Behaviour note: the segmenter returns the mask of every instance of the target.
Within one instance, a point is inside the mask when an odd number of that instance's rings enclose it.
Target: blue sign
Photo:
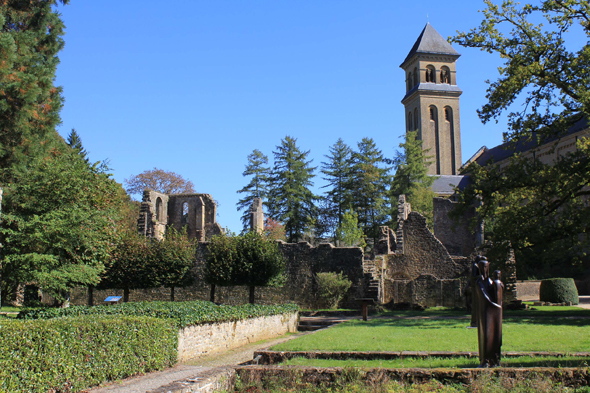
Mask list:
[[[119,301],[122,297],[123,296],[110,296],[108,297],[103,301],[108,302],[115,302]]]

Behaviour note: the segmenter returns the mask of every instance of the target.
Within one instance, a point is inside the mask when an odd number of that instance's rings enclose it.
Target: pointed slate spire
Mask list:
[[[459,57],[460,55],[428,22],[418,38],[407,56],[401,66],[403,69],[403,65],[413,57],[416,53],[439,54]]]

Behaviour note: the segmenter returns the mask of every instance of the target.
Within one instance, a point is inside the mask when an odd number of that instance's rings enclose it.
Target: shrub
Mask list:
[[[330,272],[331,273],[320,273],[316,274],[317,292],[318,306],[321,308],[337,308],[339,303],[342,299],[352,284],[350,280],[348,280],[346,276],[341,273],[338,274]]]
[[[190,325],[219,322],[235,321],[250,318],[296,312],[298,308],[295,304],[273,305],[256,305],[248,304],[237,306],[226,306],[204,301],[188,301],[184,302],[144,302],[124,303],[115,305],[87,306],[74,306],[67,308],[54,308],[23,310],[18,314],[18,319],[48,319],[69,316],[81,316],[85,315],[100,316],[108,315],[129,316],[142,316],[169,319],[173,320],[174,325],[180,328]]]
[[[136,317],[111,317],[89,318],[78,317],[47,320],[23,321],[0,319],[0,392],[24,392],[79,391],[102,383],[172,366],[177,361],[177,348],[178,332],[176,327],[168,321],[154,318]]]
[[[570,302],[576,305],[579,303],[579,299],[578,292],[573,279],[571,278],[553,278],[551,279],[542,280],[540,286],[540,300],[553,303],[565,303]]]

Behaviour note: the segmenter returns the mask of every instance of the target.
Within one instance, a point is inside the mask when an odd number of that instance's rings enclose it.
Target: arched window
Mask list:
[[[450,84],[451,84],[451,75],[450,70],[448,67],[444,66],[442,67],[441,68],[440,75],[440,79],[441,83]]]
[[[419,79],[418,81],[419,75],[419,73],[417,68],[415,66],[414,71],[414,76],[413,74],[414,80],[413,79],[414,85],[418,85],[419,83]]]
[[[414,119],[415,129],[419,129],[420,125],[418,119],[418,110],[416,107],[414,110]]]
[[[445,111],[444,109],[445,115],[445,121],[450,122],[452,122],[452,109],[449,107],[445,107]]]
[[[426,78],[426,82],[435,83],[436,83],[435,73],[435,69],[434,66],[430,65],[429,64],[426,68],[426,75],[425,73]]]
[[[429,110],[430,116],[430,120],[432,121],[436,121],[436,107],[432,106],[430,106]]]
[[[412,89],[412,74],[410,71],[407,76],[407,89],[408,91]]]
[[[412,118],[412,114],[410,111],[408,114],[408,130],[411,131],[414,129],[413,124]]]
[[[160,197],[158,197],[156,201],[156,220],[159,221],[161,220],[162,214],[162,201]]]
[[[181,224],[184,225],[188,223],[189,206],[187,202],[184,202],[182,205],[182,209]]]

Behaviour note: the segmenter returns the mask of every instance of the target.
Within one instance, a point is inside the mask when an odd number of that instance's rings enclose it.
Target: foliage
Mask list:
[[[195,193],[193,182],[186,180],[180,175],[170,171],[165,171],[161,169],[155,168],[154,169],[145,171],[137,175],[131,175],[129,179],[125,179],[126,191],[130,194],[137,194],[141,195],[145,189],[149,189],[166,194]]]
[[[432,227],[433,219],[433,198],[435,195],[431,188],[435,178],[427,174],[429,164],[430,166],[429,156],[425,156],[422,146],[422,141],[417,138],[417,131],[409,131],[404,135],[405,141],[398,146],[403,150],[397,152],[395,157],[392,161],[395,169],[395,173],[390,191],[392,196],[392,217],[395,217],[397,213],[397,202],[399,195],[405,194],[407,202],[411,203],[412,210],[420,213],[425,216],[430,227]]]
[[[387,201],[390,179],[389,172],[391,167],[383,167],[385,160],[381,151],[377,147],[373,139],[364,137],[358,144],[358,151],[353,152],[353,162],[352,173],[353,207],[358,216],[359,225],[366,237],[373,239],[374,244],[377,240],[379,235],[379,227],[386,222],[388,215]]]
[[[52,320],[20,321],[0,319],[0,328],[2,332],[0,336],[0,392],[25,392],[80,391],[106,382],[172,366],[176,362],[178,330],[168,321],[142,317],[112,317],[98,316],[98,318],[65,318]]]
[[[317,293],[319,308],[323,308],[325,307],[335,309],[337,308],[339,303],[352,285],[352,283],[343,273],[325,272],[325,273],[316,273]]]
[[[277,221],[271,218],[267,217],[265,220],[263,233],[268,240],[281,240],[285,242],[286,238],[284,225]]]
[[[588,1],[565,1],[545,0],[537,4],[519,4],[509,0],[498,6],[486,1],[485,18],[479,27],[468,32],[459,34],[451,40],[461,45],[499,54],[505,61],[497,81],[490,83],[487,92],[488,102],[478,112],[482,122],[497,121],[507,112],[508,128],[504,135],[508,150],[514,147],[516,142],[551,142],[562,135],[582,118],[590,117],[590,45],[587,41],[579,50],[572,50],[567,41],[569,34],[580,32],[590,38],[590,9]],[[496,243],[508,240],[515,249],[519,271],[538,276],[547,276],[555,273],[573,275],[586,270],[580,262],[586,259],[588,224],[590,220],[590,205],[581,200],[588,195],[587,185],[590,181],[590,144],[584,139],[578,141],[577,152],[563,156],[553,163],[544,164],[531,158],[514,156],[501,171],[494,164],[482,168],[474,164],[468,167],[466,172],[474,182],[466,189],[462,198],[465,208],[481,199],[483,204],[479,209],[480,216],[486,220],[486,230],[492,229],[490,238]]]
[[[268,157],[263,154],[257,149],[247,156],[248,162],[242,176],[252,176],[250,182],[244,187],[236,192],[241,193],[247,194],[237,202],[238,210],[245,210],[241,218],[243,225],[244,231],[249,230],[250,218],[249,210],[255,198],[259,198],[264,201],[267,197],[268,191],[268,183],[270,172],[270,168],[266,166],[268,163]]]
[[[338,238],[341,239],[342,246],[357,246],[363,248],[367,245],[366,244],[363,232],[358,226],[358,215],[354,212],[349,210],[344,213],[343,218],[341,225],[337,229]]]
[[[158,260],[158,252],[155,241],[139,234],[134,230],[123,233],[113,252],[110,260],[106,265],[106,271],[100,285],[101,288],[124,288],[126,292],[130,289],[156,287],[160,285],[159,271],[156,267]]]
[[[29,164],[46,155],[52,149],[60,146],[61,140],[54,128],[60,123],[59,112],[63,104],[62,89],[54,86],[56,68],[59,61],[57,54],[63,47],[64,24],[55,8],[58,3],[67,4],[68,0],[24,1],[5,1],[0,3],[0,50],[2,61],[0,68],[0,159],[0,183],[6,184],[18,177],[20,173],[26,173]]]
[[[194,240],[189,239],[186,233],[186,227],[181,231],[177,231],[173,228],[169,227],[163,240],[154,243],[157,250],[157,265],[158,279],[161,285],[168,288],[179,287],[184,287],[190,285],[194,282],[194,277],[192,273],[192,269],[195,264],[195,259],[196,245]]]
[[[213,285],[229,286],[238,285],[245,285],[250,287],[250,302],[254,303],[254,286],[281,285],[281,277],[285,267],[284,259],[276,241],[267,239],[263,234],[253,231],[241,236],[232,236],[222,235],[214,237],[208,245],[206,255],[205,278],[206,282]]]
[[[185,327],[191,325],[220,322],[236,321],[251,318],[297,312],[298,308],[295,304],[271,305],[258,305],[246,304],[238,306],[226,306],[204,301],[186,301],[184,302],[135,302],[112,305],[91,306],[72,306],[68,308],[55,308],[23,310],[18,314],[18,319],[50,319],[68,316],[139,316],[173,320],[175,327]]]
[[[296,139],[286,136],[273,154],[275,159],[270,181],[273,186],[269,191],[267,204],[269,216],[273,219],[284,223],[288,242],[296,242],[301,240],[306,230],[312,227],[316,216],[316,208],[314,204],[316,197],[309,188],[313,186],[312,178],[315,167],[310,167],[311,161],[306,161],[310,151],[302,152],[296,144]]]
[[[79,155],[84,159],[86,163],[89,163],[89,160],[87,156],[87,153],[82,144],[82,141],[79,135],[75,130],[74,128],[70,133],[66,142],[68,146],[69,146]]]
[[[542,301],[554,303],[566,303],[570,302],[576,306],[579,302],[579,298],[577,289],[574,280],[571,278],[554,278],[552,279],[546,279],[541,281],[540,288],[540,300]]]
[[[324,176],[323,179],[328,183],[321,188],[328,188],[323,198],[326,206],[321,210],[322,221],[326,222],[326,227],[325,231],[330,232],[337,244],[341,240],[338,228],[342,226],[343,216],[347,208],[352,202],[352,149],[346,145],[340,137],[337,142],[330,148],[330,155],[325,155],[329,162],[322,162],[321,171]]]
[[[229,286],[234,285],[234,270],[235,262],[238,258],[236,241],[234,240],[235,236],[230,232],[224,234],[213,236],[208,243],[205,255],[205,259],[204,280],[209,284],[223,286]]]
[[[29,166],[28,172],[20,175],[18,182],[7,184],[6,189],[2,230],[4,279],[14,282],[34,282],[59,299],[63,299],[69,288],[96,284],[113,247],[113,240],[116,235],[118,216],[122,202],[119,185],[98,169],[98,163],[90,166],[76,153],[70,150],[65,152],[56,151],[41,161]]]

